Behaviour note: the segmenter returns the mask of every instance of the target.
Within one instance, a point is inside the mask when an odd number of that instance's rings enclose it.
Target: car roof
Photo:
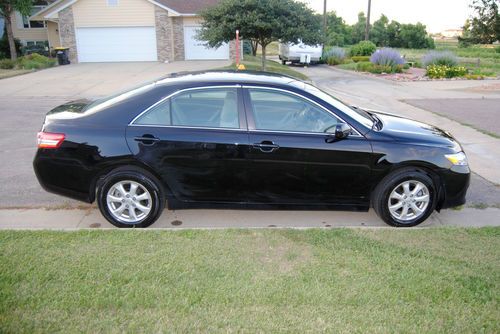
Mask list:
[[[181,83],[228,83],[251,84],[262,84],[285,85],[296,84],[302,82],[295,78],[285,75],[266,72],[252,71],[233,71],[229,70],[223,71],[218,70],[216,71],[188,72],[173,73],[154,82],[157,85],[173,85]]]

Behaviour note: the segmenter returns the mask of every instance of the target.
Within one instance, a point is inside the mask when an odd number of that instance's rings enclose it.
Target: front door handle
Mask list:
[[[145,145],[152,145],[156,142],[160,141],[160,139],[150,134],[145,134],[140,137],[134,137],[134,140],[142,143]]]
[[[266,153],[270,153],[275,151],[280,148],[278,144],[277,146],[274,142],[270,141],[262,141],[261,143],[257,143],[253,144],[254,149],[258,149],[262,152]]]

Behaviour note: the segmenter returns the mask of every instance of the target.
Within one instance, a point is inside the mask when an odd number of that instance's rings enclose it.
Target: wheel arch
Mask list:
[[[96,194],[98,189],[101,185],[105,177],[110,173],[114,171],[121,170],[132,170],[136,171],[145,172],[151,175],[160,181],[160,185],[164,193],[167,197],[171,197],[171,192],[170,188],[164,179],[156,172],[152,168],[145,164],[136,160],[130,160],[126,161],[122,161],[107,165],[103,168],[94,176],[90,185],[89,192],[89,199],[92,204],[96,199]]]
[[[443,181],[438,172],[434,171],[438,167],[427,162],[423,161],[406,161],[404,162],[398,163],[391,166],[386,173],[383,174],[373,185],[371,190],[370,201],[370,206],[374,205],[373,204],[373,196],[377,187],[390,175],[404,170],[421,172],[425,174],[431,178],[433,182],[436,189],[437,197],[436,210],[439,212],[445,199],[444,194],[444,186]]]

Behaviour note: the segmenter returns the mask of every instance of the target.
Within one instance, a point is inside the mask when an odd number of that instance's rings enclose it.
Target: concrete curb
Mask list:
[[[319,211],[223,210],[201,210],[182,210],[178,211],[166,210],[157,222],[147,229],[156,230],[224,229],[238,228],[251,229],[277,228],[281,229],[340,228],[359,228],[380,229],[391,228],[378,218],[373,211],[364,212]],[[48,210],[40,209],[5,209],[0,211],[0,230],[59,230],[116,229],[105,220],[97,209]],[[440,213],[434,212],[419,228],[428,228],[449,226],[464,227],[500,226],[500,209],[494,208],[480,209],[467,208],[460,210],[444,210]]]

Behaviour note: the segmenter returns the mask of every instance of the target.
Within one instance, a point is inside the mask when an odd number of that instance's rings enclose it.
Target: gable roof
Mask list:
[[[217,4],[220,0],[146,0],[168,11],[170,16],[194,16],[204,9]],[[30,18],[34,20],[46,20],[55,18],[57,13],[62,10],[78,1],[79,0],[57,0],[33,15]]]

